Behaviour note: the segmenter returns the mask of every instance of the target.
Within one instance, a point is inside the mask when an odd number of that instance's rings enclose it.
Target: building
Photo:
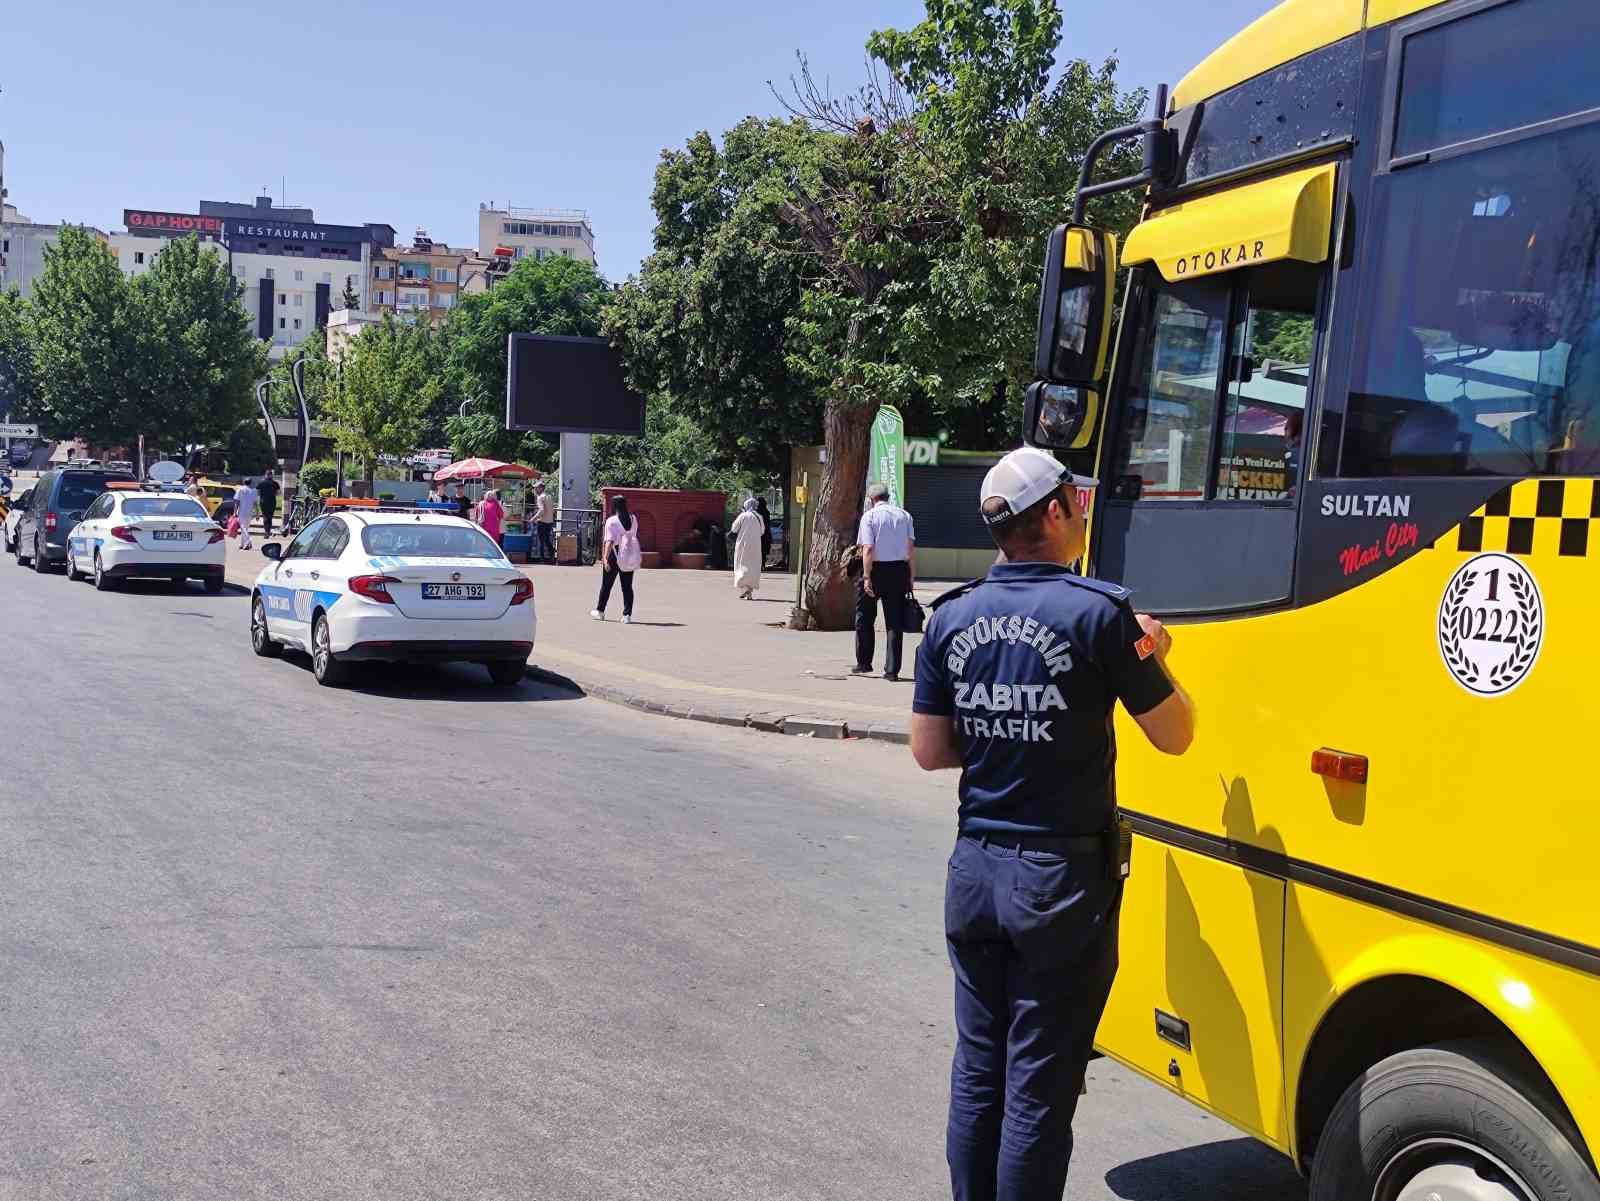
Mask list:
[[[391,312],[404,321],[424,316],[435,323],[441,322],[458,299],[466,265],[477,257],[473,252],[433,242],[424,231],[418,230],[410,248],[384,247],[373,260],[367,312],[379,316]]]
[[[577,258],[590,263],[595,262],[594,235],[586,212],[581,210],[537,209],[513,207],[497,208],[490,204],[479,204],[478,250],[486,256],[494,255],[497,246],[509,249],[513,258],[531,257],[539,259],[555,255]]]
[[[58,243],[63,225],[36,223],[8,203],[0,202],[0,293],[15,286],[25,298],[30,295],[33,284],[44,271],[46,249]],[[107,239],[106,233],[84,225],[83,228],[103,240]]]
[[[381,322],[382,316],[377,313],[368,313],[358,309],[339,309],[330,313],[326,327],[326,355],[331,362],[339,362],[353,339],[369,326]]]
[[[354,294],[357,309],[367,308],[371,262],[394,243],[394,228],[377,222],[355,227],[315,223],[311,209],[275,207],[269,197],[257,197],[252,205],[202,200],[197,214],[125,209],[126,231],[112,240],[124,271],[135,276],[148,268],[162,247],[174,237],[193,235],[214,243],[227,258],[229,270],[243,289],[242,301],[258,337],[270,343],[269,356],[276,360],[324,326],[347,290]]]

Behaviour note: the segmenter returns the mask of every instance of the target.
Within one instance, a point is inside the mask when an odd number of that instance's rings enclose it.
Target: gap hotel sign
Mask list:
[[[224,220],[220,217],[147,210],[124,209],[124,224],[131,233],[148,235],[179,236],[194,234],[204,238],[216,238],[221,236],[224,230]]]

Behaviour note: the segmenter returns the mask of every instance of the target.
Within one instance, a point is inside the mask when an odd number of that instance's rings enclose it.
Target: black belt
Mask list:
[[[963,831],[959,837],[973,840],[987,846],[998,846],[1006,849],[1053,854],[1077,854],[1098,853],[1104,851],[1106,846],[1105,835],[1067,836],[1018,835]]]

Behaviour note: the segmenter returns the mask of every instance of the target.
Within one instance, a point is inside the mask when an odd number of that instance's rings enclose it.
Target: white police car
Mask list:
[[[185,495],[130,486],[110,489],[91,502],[67,538],[65,566],[69,580],[90,577],[101,591],[114,589],[120,581],[132,578],[202,581],[207,592],[221,592],[224,583],[225,557],[224,533],[195,499]]]
[[[308,524],[286,548],[270,542],[261,548],[271,561],[258,575],[251,592],[251,640],[256,655],[273,658],[285,645],[310,652],[316,681],[327,686],[341,684],[355,660],[482,662],[496,685],[511,685],[521,679],[534,643],[536,626],[532,582],[507,560],[499,547],[476,524],[442,512],[376,508],[353,502],[330,502],[334,509]]]

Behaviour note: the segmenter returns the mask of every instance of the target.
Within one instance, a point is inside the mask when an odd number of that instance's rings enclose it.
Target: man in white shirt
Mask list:
[[[556,515],[554,499],[548,492],[545,484],[541,482],[535,485],[536,503],[534,522],[537,538],[536,557],[541,560],[555,561],[556,555],[553,532]]]
[[[887,644],[883,678],[894,682],[899,679],[907,597],[914,585],[914,527],[910,513],[890,502],[888,486],[875,482],[867,490],[867,508],[860,522],[858,540],[862,554],[862,573],[859,580],[855,621],[856,661],[852,674],[871,674],[874,653],[875,629],[879,599],[883,602]]]

